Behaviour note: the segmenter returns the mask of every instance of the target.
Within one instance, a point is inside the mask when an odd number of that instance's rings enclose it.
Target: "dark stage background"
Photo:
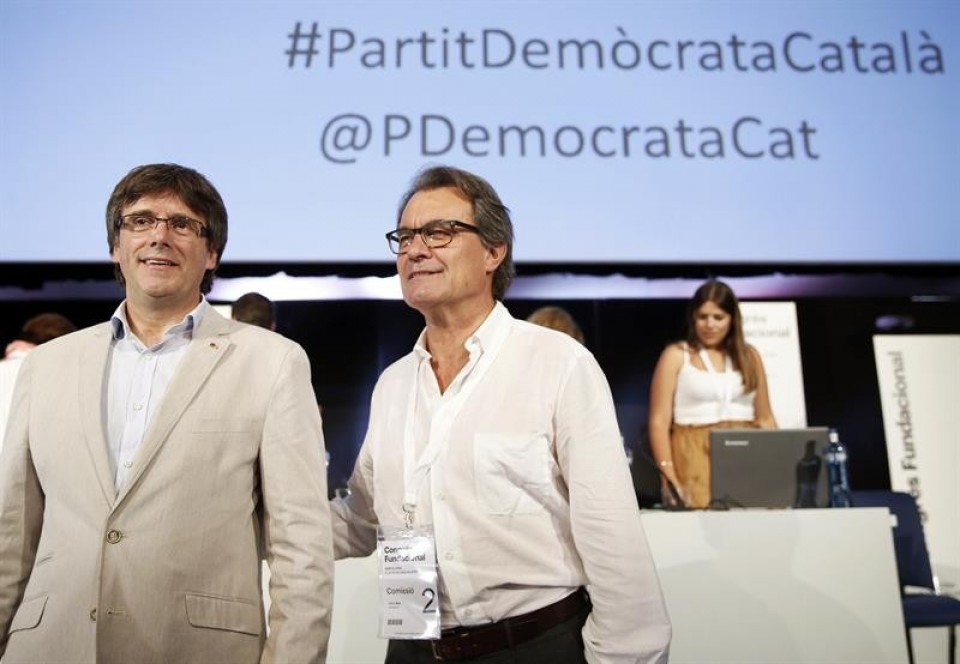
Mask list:
[[[849,450],[851,484],[858,489],[889,489],[889,479],[872,341],[873,334],[960,334],[960,267],[951,265],[919,270],[893,267],[870,271],[879,287],[864,289],[859,267],[848,271],[847,281],[856,281],[858,289],[844,289],[842,277],[835,291],[760,300],[788,299],[797,303],[808,424],[837,427]],[[331,489],[345,484],[365,432],[369,397],[377,377],[387,365],[410,350],[423,325],[420,315],[396,300],[278,301],[278,332],[302,344],[312,360],[314,389],[323,408],[326,443],[331,455],[329,475]],[[634,477],[641,504],[652,505],[659,487],[655,471],[645,460],[649,384],[655,363],[664,345],[682,336],[686,300],[679,298],[508,299],[506,305],[515,317],[523,318],[542,304],[558,304],[570,310],[585,332],[587,344],[606,373],[612,390],[625,443],[634,447]],[[110,265],[73,266],[29,264],[0,266],[0,344],[15,338],[23,320],[43,311],[60,311],[82,327],[103,321],[111,315],[123,294],[114,284]],[[643,268],[630,266],[595,268],[580,266],[580,272],[646,273],[653,281],[686,275],[694,289],[697,281],[713,273],[702,268]],[[222,276],[273,274],[278,266],[222,266]],[[68,298],[51,297],[50,279],[71,279]],[[342,268],[337,272],[391,274],[392,265]],[[520,266],[519,275],[545,271],[543,267]],[[726,266],[720,275],[756,270]],[[42,299],[30,298],[30,290],[43,288]]]

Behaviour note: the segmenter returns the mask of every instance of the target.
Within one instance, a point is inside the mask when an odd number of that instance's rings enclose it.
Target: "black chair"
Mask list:
[[[948,661],[955,664],[956,638],[956,627],[960,622],[960,599],[936,594],[936,588],[919,512],[915,500],[910,494],[890,491],[854,491],[850,493],[852,507],[886,507],[896,519],[893,529],[894,546],[902,600],[909,660],[913,664],[914,659],[910,634],[911,628],[928,627],[949,627]],[[907,587],[923,589],[929,592],[907,592]]]

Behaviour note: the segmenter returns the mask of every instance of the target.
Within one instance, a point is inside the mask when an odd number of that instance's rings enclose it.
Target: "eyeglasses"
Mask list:
[[[206,237],[209,232],[206,225],[194,219],[184,216],[176,216],[168,218],[156,217],[144,214],[122,215],[117,221],[117,228],[123,228],[135,234],[145,233],[154,229],[162,222],[166,224],[168,230],[175,235],[182,237],[194,236]]]
[[[416,236],[420,235],[426,246],[430,248],[438,248],[448,246],[458,232],[470,232],[479,234],[479,230],[476,226],[456,220],[436,220],[428,223],[419,228],[399,228],[385,234],[391,251],[398,255],[406,253],[412,244]]]

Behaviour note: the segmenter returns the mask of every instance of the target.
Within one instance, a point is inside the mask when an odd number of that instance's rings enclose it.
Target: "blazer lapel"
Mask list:
[[[117,497],[117,505],[129,494],[166,441],[171,431],[180,419],[210,374],[225,355],[232,344],[227,335],[229,322],[209,306],[178,368],[135,456],[132,471]]]
[[[81,426],[85,442],[100,485],[107,503],[113,505],[116,496],[115,483],[109,460],[103,404],[107,365],[111,346],[111,327],[108,322],[96,328],[90,341],[86,344],[78,355],[79,395]]]

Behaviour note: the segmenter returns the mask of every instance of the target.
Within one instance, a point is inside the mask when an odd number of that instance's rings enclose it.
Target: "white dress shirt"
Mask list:
[[[443,627],[489,623],[547,606],[585,585],[594,606],[584,628],[585,654],[589,662],[666,662],[671,631],[656,573],[642,528],[608,383],[591,353],[565,334],[514,319],[500,303],[465,344],[471,358],[449,388],[441,395],[422,334],[413,351],[386,369],[373,392],[369,427],[350,483],[351,495],[332,504],[336,557],[369,555],[376,548],[376,525],[403,526],[405,491],[409,491],[404,460],[405,432],[411,432],[416,456],[437,440],[440,449],[417,493],[415,525],[433,525],[441,580],[441,612]]]
[[[122,487],[133,465],[133,459],[143,440],[153,416],[163,398],[180,362],[185,354],[195,329],[209,305],[203,298],[199,305],[185,316],[183,320],[166,331],[162,341],[148,348],[131,331],[125,312],[125,302],[121,303],[111,319],[114,340],[111,350],[105,399],[109,457],[117,491]]]

